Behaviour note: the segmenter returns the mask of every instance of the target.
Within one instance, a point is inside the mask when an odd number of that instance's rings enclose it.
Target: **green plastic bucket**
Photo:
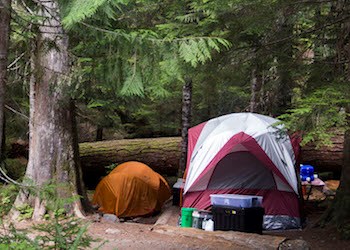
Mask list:
[[[194,208],[190,208],[182,207],[181,212],[181,227],[192,227],[192,214],[194,210],[197,210]]]

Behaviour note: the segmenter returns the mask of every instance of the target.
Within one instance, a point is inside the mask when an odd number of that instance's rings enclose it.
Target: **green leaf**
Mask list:
[[[128,3],[130,1],[128,0],[88,0],[90,1],[82,0],[76,0],[71,3],[71,5],[70,10],[66,17],[65,16],[62,22],[65,27],[65,28],[69,29],[70,28],[75,24],[85,20],[85,19],[90,17],[94,15],[100,7],[107,3],[109,4],[112,3],[115,5],[120,4],[124,5]],[[110,10],[111,9],[106,9],[108,12],[105,14],[109,16],[111,15]]]
[[[122,90],[121,89],[121,94],[125,96],[144,96],[144,89],[142,79],[139,73],[137,72],[132,75],[128,77],[127,78],[124,83]]]
[[[85,225],[79,229],[79,232],[78,232],[74,241],[73,244],[70,249],[74,250],[79,249],[78,247],[80,246],[82,239],[84,235],[87,230],[88,225]]]
[[[103,107],[109,104],[109,101],[97,100],[91,100],[87,106],[89,108],[94,108]]]

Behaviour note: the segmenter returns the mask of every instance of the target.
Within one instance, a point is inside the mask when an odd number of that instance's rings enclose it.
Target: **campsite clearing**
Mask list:
[[[282,249],[302,249],[298,246],[305,243],[313,249],[348,249],[348,241],[341,240],[334,227],[320,228],[311,227],[322,214],[325,208],[315,201],[313,194],[307,204],[308,220],[307,218],[308,225],[302,230],[294,230],[277,232],[273,233],[269,232],[262,235],[234,232],[223,232],[219,231],[207,232],[197,229],[192,229],[176,227],[180,208],[166,204],[162,213],[156,216],[147,217],[143,218],[139,217],[129,221],[118,223],[113,223],[106,220],[97,221],[94,215],[88,216],[87,220],[90,224],[88,231],[90,235],[103,241],[108,241],[102,246],[101,250],[126,249],[190,249],[263,249],[270,240],[272,249],[281,243]],[[20,228],[28,228],[35,222],[23,221],[16,225]],[[254,238],[261,240],[261,245],[256,245]],[[252,238],[255,243],[252,245]],[[99,244],[93,244],[94,247]]]
[[[269,249],[266,245],[267,240],[271,242],[271,248],[276,247],[280,242],[284,249],[301,249],[296,247],[305,242],[313,249],[348,249],[348,242],[339,238],[335,228],[330,227],[326,228],[317,228],[311,227],[323,212],[323,208],[317,208],[316,204],[310,202],[308,205],[309,218],[308,216],[308,226],[302,230],[293,230],[281,232],[270,233],[265,233],[261,236],[256,234],[241,233],[232,231],[228,232],[217,231],[211,232],[207,232],[197,229],[192,229],[176,227],[178,216],[180,212],[180,208],[176,207],[169,207],[160,215],[152,217],[138,219],[136,222],[113,223],[105,222],[93,222],[89,228],[89,232],[95,237],[109,241],[101,248],[105,250],[110,249]],[[153,226],[156,221],[162,221],[160,225]],[[256,245],[257,239],[261,241],[261,245]],[[169,209],[172,211],[166,214]],[[284,243],[281,242],[286,239]]]
[[[108,241],[101,249],[206,249],[267,249],[266,244],[270,241],[271,247],[276,249],[279,243],[282,249],[299,249],[306,244],[313,249],[348,249],[348,241],[341,240],[337,232],[335,227],[319,228],[313,227],[314,223],[318,220],[326,208],[327,203],[333,201],[316,189],[312,193],[309,200],[305,204],[305,208],[307,215],[307,226],[302,230],[293,230],[274,232],[264,232],[262,236],[255,234],[251,234],[236,232],[220,232],[222,231],[207,232],[197,229],[192,229],[176,227],[181,208],[166,203],[161,214],[151,217],[141,218],[137,218],[132,221],[121,223],[112,223],[104,221],[98,222],[93,222],[89,228],[89,232],[95,237]],[[261,244],[257,246],[257,239]]]

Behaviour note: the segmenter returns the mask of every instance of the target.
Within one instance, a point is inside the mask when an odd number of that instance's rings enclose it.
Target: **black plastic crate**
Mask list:
[[[264,213],[264,208],[260,207],[243,208],[227,207],[223,206],[213,205],[212,207],[212,211],[214,223],[214,230],[221,230],[226,231],[230,230],[237,231],[262,234],[263,217]]]

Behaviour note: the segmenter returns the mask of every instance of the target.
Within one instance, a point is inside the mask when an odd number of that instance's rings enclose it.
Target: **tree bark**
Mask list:
[[[343,160],[343,166],[341,174],[339,187],[338,187],[334,201],[326,212],[323,217],[323,223],[335,224],[344,238],[350,239],[350,104],[345,105],[345,111],[347,115],[346,124],[347,129],[344,135]],[[350,35],[350,19],[345,19],[347,20],[340,24],[337,40],[335,47],[337,54],[336,60],[338,61],[338,65],[337,69],[344,77],[346,81],[346,84],[350,85],[350,43],[349,39]],[[350,7],[348,1],[335,1],[332,10],[336,18],[347,15],[350,11]],[[345,61],[347,63],[341,63]]]
[[[188,129],[190,128],[191,122],[191,112],[192,90],[192,79],[188,78],[187,78],[183,87],[182,111],[182,132],[181,134],[182,138],[181,149],[181,153],[179,167],[178,177],[183,177],[184,173],[186,167],[187,159],[188,135]]]
[[[5,136],[4,129],[5,121],[4,110],[5,100],[5,96],[7,69],[8,52],[9,42],[10,27],[11,11],[10,13],[11,7],[11,0],[0,0],[0,162],[2,161],[3,157],[4,140]]]
[[[259,96],[260,91],[263,83],[263,79],[259,71],[258,66],[256,66],[252,69],[251,82],[251,93],[250,106],[249,111],[254,113],[259,111],[258,109],[260,97]]]
[[[293,40],[285,41],[282,48],[276,49],[277,53],[276,56],[278,64],[277,69],[278,81],[278,85],[275,91],[276,91],[275,96],[272,101],[272,107],[271,114],[275,117],[280,115],[286,112],[291,106],[292,96],[293,92],[292,92],[294,84],[293,80],[291,76],[290,67],[290,63],[293,62]],[[292,17],[295,12],[294,5],[289,5],[281,10],[282,12],[277,24],[278,28],[278,32],[280,36],[284,37],[288,37],[293,35],[293,29],[294,23],[292,23]],[[279,50],[279,49],[283,49],[283,51]]]
[[[71,100],[67,92],[69,84],[68,47],[68,38],[62,27],[59,12],[58,1],[39,0],[37,3],[40,9],[39,15],[46,17],[39,26],[39,33],[37,37],[36,54],[33,60],[33,67],[34,71],[30,88],[30,118],[29,159],[25,177],[31,179],[38,188],[52,182],[58,185],[56,195],[61,199],[70,198],[78,194],[78,190],[84,193],[82,183],[79,183],[79,166],[76,162],[79,158],[76,151],[78,149],[74,134],[74,110],[72,110]],[[28,203],[34,207],[33,218],[35,220],[41,219],[46,212],[46,200],[42,199],[37,195],[30,194],[23,191],[18,195],[15,203],[15,207],[24,203]],[[69,204],[65,204],[66,213],[74,214],[78,216],[82,216],[81,202],[79,200]],[[87,196],[83,193],[83,197]]]
[[[101,177],[105,176],[108,171],[108,166],[112,165],[114,166],[127,161],[139,161],[144,163],[160,174],[171,176],[176,176],[178,173],[179,165],[179,161],[181,153],[181,137],[165,137],[163,138],[141,139],[136,139],[118,140],[97,142],[81,143],[80,146],[80,155],[84,178],[84,181],[89,189],[95,188]]]
[[[344,154],[343,167],[339,186],[337,190],[335,201],[333,206],[334,208],[334,213],[333,215],[336,221],[336,224],[340,230],[347,239],[350,239],[349,233],[350,229],[349,224],[350,226],[350,129],[345,132],[344,139]],[[347,113],[350,114],[350,104],[347,108]],[[350,117],[347,122],[349,128],[350,126]]]
[[[336,225],[338,229],[345,239],[350,239],[349,231],[350,219],[350,128],[344,133],[343,163],[343,167],[341,172],[340,183],[338,189],[337,189],[335,198],[333,202],[323,215],[319,223],[317,223],[323,225],[325,224]],[[350,107],[348,104],[347,111],[350,115]],[[348,127],[350,127],[350,119],[348,116]]]

